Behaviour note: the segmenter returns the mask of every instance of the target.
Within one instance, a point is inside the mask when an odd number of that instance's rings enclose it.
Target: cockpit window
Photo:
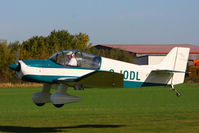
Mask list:
[[[99,69],[100,68],[101,58],[100,56],[96,56],[91,54],[86,53],[74,50],[64,50],[66,51],[62,51],[58,52],[50,57],[50,61],[51,60],[58,64],[65,66],[71,66],[75,67],[84,68]]]

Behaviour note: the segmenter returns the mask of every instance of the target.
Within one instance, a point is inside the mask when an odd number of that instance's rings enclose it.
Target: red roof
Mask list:
[[[190,54],[199,54],[199,46],[195,46],[191,44],[127,44],[129,45],[117,44],[114,45],[110,44],[104,44],[102,45],[96,45],[93,47],[101,47],[112,48],[116,48],[130,52],[138,54],[168,54],[171,49],[175,47],[186,47],[190,48]]]

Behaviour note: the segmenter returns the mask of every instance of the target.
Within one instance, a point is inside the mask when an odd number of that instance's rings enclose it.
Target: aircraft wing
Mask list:
[[[123,87],[123,74],[111,72],[103,71],[95,71],[93,72],[92,72],[83,76],[79,77],[62,78],[57,79],[55,82],[60,83],[66,84],[70,86],[79,85],[83,85],[85,87],[94,87],[99,88],[118,87],[119,88]]]

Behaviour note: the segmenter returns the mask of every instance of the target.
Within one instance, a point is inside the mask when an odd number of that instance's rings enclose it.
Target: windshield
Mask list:
[[[63,51],[60,51],[51,56],[50,59],[51,60],[56,63],[64,66],[71,66],[75,67],[84,68],[99,69],[100,68],[101,58],[102,57],[86,53],[80,51],[72,50],[67,50]]]

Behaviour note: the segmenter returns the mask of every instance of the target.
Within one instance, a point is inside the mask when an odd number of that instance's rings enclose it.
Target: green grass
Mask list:
[[[33,93],[40,91],[40,88],[0,88],[0,132],[13,132],[17,133],[26,132],[52,132],[89,133],[104,133],[108,132],[113,133],[155,133],[199,133],[199,84],[195,83],[196,84],[183,84],[176,87],[184,94],[180,97],[176,97],[174,92],[170,91],[168,87],[155,87],[133,88],[111,89],[87,89],[83,91],[75,91],[71,89],[69,90],[70,94],[83,97],[84,101],[77,103],[67,104],[62,108],[56,108],[51,104],[47,104],[42,107],[38,107],[33,104],[31,98]]]

